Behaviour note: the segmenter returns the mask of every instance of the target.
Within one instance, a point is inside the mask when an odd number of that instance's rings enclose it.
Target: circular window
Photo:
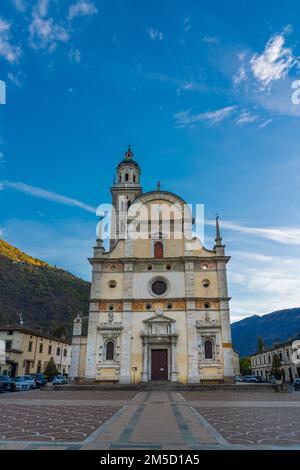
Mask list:
[[[207,302],[204,304],[204,308],[207,309],[209,309],[211,305],[209,304],[211,303]]]
[[[208,269],[208,265],[207,264],[203,264],[202,267],[203,270],[207,270]]]
[[[171,310],[173,308],[173,304],[172,303],[168,303],[167,305],[167,309]]]
[[[169,265],[166,265],[166,269],[169,270],[171,270],[171,265],[167,264]]]
[[[206,279],[207,280],[203,280],[202,285],[204,288],[208,288],[210,284],[210,281]]]
[[[160,296],[164,295],[167,291],[168,287],[167,281],[165,279],[161,278],[157,278],[152,281],[150,286],[152,294],[157,295],[155,296]]]
[[[111,288],[115,288],[117,284],[115,280],[110,280],[109,283],[109,287]]]
[[[152,265],[148,265],[147,269],[150,270],[152,270]]]
[[[114,307],[111,303],[111,305],[109,305],[109,309],[111,312],[114,308]]]
[[[147,310],[151,310],[152,306],[150,303],[147,303],[145,306],[145,307]]]

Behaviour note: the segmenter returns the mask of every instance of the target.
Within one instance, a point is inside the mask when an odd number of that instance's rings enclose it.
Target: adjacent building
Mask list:
[[[103,242],[98,236],[93,255],[89,260],[92,266],[92,281],[87,332],[83,332],[83,322],[79,315],[74,321],[72,362],[70,375],[79,382],[106,382],[123,384],[156,381],[166,381],[186,383],[232,383],[234,375],[234,357],[232,347],[226,266],[230,258],[226,255],[220,232],[219,222],[217,217],[215,244],[212,249],[205,248],[201,240],[195,236],[192,241],[187,235],[184,223],[177,225],[176,234],[174,228],[177,222],[173,213],[175,209],[182,216],[181,220],[192,219],[191,214],[186,215],[186,203],[179,195],[161,189],[159,182],[155,190],[143,193],[141,182],[141,170],[130,148],[118,165],[111,190],[112,203],[116,216],[111,223],[112,236],[108,250],[104,249]],[[153,208],[158,214],[157,227],[149,226],[149,219],[140,220],[140,225],[146,227],[147,236],[135,238],[129,235],[129,227],[133,225],[134,213],[150,214]],[[170,215],[162,221],[163,211]],[[164,221],[168,224],[169,233],[165,227]]]
[[[64,340],[29,329],[21,327],[16,328],[0,328],[0,341],[5,351],[5,358],[0,365],[0,374],[8,374],[12,376],[32,374],[39,372],[43,372],[47,364],[52,356],[59,372],[63,374],[69,374],[71,359],[71,344]]]
[[[262,352],[253,354],[250,356],[251,360],[251,367],[253,375],[258,375],[268,380],[272,375],[272,368],[273,358],[276,354],[279,357],[281,364],[280,368],[283,370],[283,381],[294,381],[295,378],[300,378],[300,357],[295,359],[294,351],[292,345],[294,341],[299,340],[299,338],[290,338],[286,341],[281,343],[275,343],[272,347],[263,349]]]

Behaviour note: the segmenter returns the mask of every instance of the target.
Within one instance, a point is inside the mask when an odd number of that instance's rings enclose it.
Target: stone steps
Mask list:
[[[185,384],[170,382],[148,382],[150,383],[138,384],[88,384],[76,385],[74,384],[54,386],[53,389],[64,391],[71,390],[73,391],[88,390],[102,391],[107,390],[120,390],[155,391],[159,390],[168,391],[215,391],[242,392],[268,392],[272,391],[277,392],[288,392],[288,385],[284,384],[283,386],[275,386],[271,384],[251,384],[247,383],[235,384]]]

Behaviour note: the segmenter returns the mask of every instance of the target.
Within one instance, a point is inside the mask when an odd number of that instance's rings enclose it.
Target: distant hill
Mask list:
[[[23,318],[25,327],[40,328],[45,332],[54,333],[57,328],[66,327],[66,332],[71,335],[73,318],[80,312],[87,315],[90,289],[90,283],[82,280],[66,271],[52,266],[38,259],[33,258],[4,241],[0,239],[0,325],[19,325],[19,313]]]
[[[231,325],[232,331],[233,345],[235,350],[240,352],[240,356],[244,357],[257,351],[257,337],[260,336],[264,339],[265,346],[271,346],[275,340],[283,341],[287,340],[290,336],[296,336],[300,331],[300,308],[293,308],[274,312],[261,316],[255,315],[244,319]]]

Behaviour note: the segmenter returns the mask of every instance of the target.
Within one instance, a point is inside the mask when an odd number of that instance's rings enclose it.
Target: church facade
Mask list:
[[[211,250],[205,248],[199,239],[186,237],[186,224],[177,221],[174,213],[183,215],[182,220],[186,220],[186,205],[184,200],[176,194],[162,190],[159,184],[155,191],[143,193],[140,179],[141,171],[129,146],[123,160],[119,163],[111,190],[113,207],[115,216],[111,222],[111,236],[109,250],[104,249],[102,240],[99,235],[90,262],[92,266],[92,279],[89,315],[87,319],[79,317],[74,320],[70,377],[80,383],[116,383],[127,384],[156,381],[165,381],[185,383],[232,383],[234,374],[234,354],[232,348],[226,266],[230,258],[226,256],[217,218],[215,247]],[[143,236],[129,236],[129,228],[138,212],[140,221],[133,226],[144,227]],[[145,214],[158,214],[154,224],[150,224]],[[163,218],[161,207],[167,213],[165,225]]]

